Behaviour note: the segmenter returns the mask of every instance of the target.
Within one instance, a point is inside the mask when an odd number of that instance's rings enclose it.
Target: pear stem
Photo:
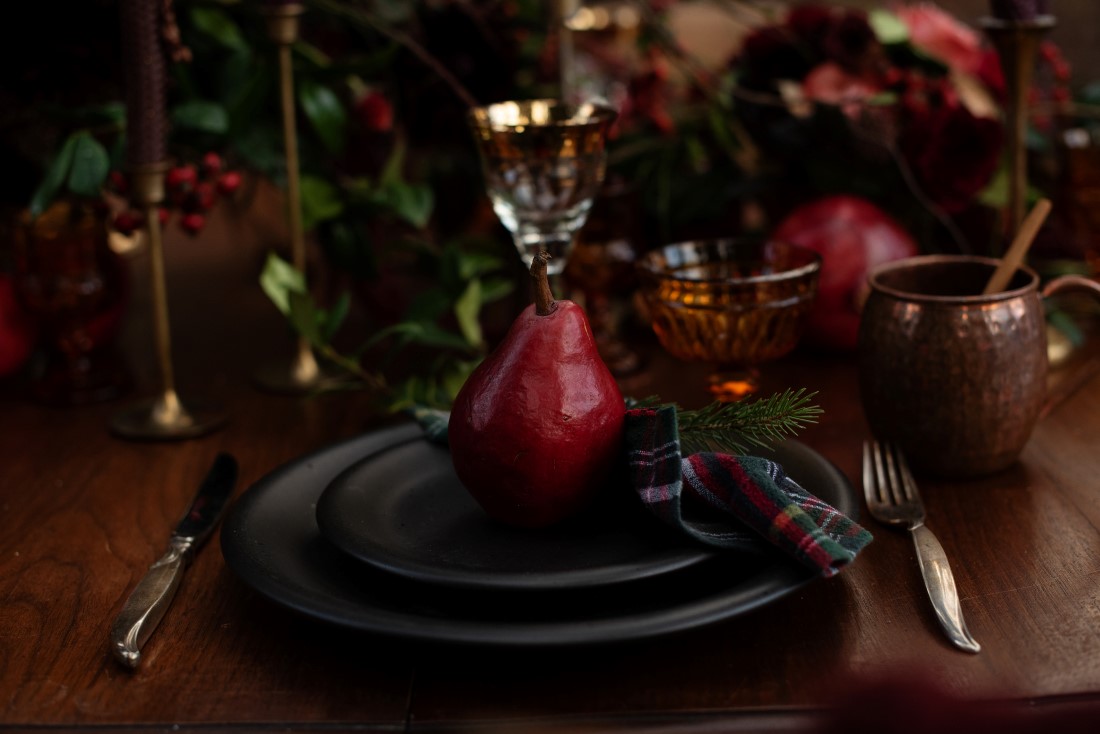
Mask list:
[[[530,274],[534,282],[536,314],[544,317],[554,312],[557,306],[550,288],[547,272],[547,263],[551,257],[546,251],[539,251],[534,257],[531,265]]]

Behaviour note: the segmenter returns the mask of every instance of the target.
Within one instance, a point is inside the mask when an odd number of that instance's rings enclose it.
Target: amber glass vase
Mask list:
[[[35,320],[39,329],[42,358],[33,366],[31,392],[41,402],[57,405],[76,405],[111,399],[123,393],[130,383],[113,343],[125,307],[127,287],[125,266],[109,246],[105,217],[91,206],[71,201],[59,201],[35,219],[25,212],[14,229],[13,244],[17,293],[25,309]]]

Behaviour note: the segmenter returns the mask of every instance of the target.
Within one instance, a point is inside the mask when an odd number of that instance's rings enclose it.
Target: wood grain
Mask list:
[[[922,671],[966,698],[1052,701],[1093,711],[1100,700],[1100,453],[1100,379],[1091,379],[1043,419],[1019,464],[999,476],[963,483],[922,481],[929,520],[953,564],[969,626],[984,648],[978,656],[959,654],[946,643],[932,615],[907,535],[869,523],[877,538],[854,565],[835,578],[815,582],[779,602],[736,619],[664,638],[612,646],[531,652],[410,644],[350,633],[297,617],[257,597],[225,568],[216,537],[199,554],[137,673],[124,672],[108,657],[106,635],[112,617],[147,566],[160,554],[171,529],[217,451],[233,452],[242,466],[238,495],[270,470],[308,451],[379,425],[364,395],[290,399],[253,390],[249,376],[260,361],[293,349],[290,336],[255,284],[264,249],[278,232],[222,216],[201,240],[169,240],[169,286],[181,395],[204,395],[224,403],[232,419],[227,429],[201,440],[169,444],[126,443],[106,434],[107,420],[118,404],[66,410],[40,408],[27,402],[18,383],[0,390],[0,727],[199,729],[205,732],[263,729],[418,731],[793,731],[803,729],[838,690],[899,671]],[[767,368],[764,391],[790,386],[815,389],[826,415],[801,436],[858,485],[861,442],[866,435],[852,356],[799,352]],[[623,383],[624,392],[638,396],[657,394],[691,408],[704,404],[704,366],[680,366],[643,339],[651,364],[643,375]],[[151,390],[148,322],[138,288],[123,342],[141,389]],[[135,283],[142,284],[144,261],[133,262]]]

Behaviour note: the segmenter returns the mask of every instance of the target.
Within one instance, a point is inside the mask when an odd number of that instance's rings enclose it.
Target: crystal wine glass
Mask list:
[[[687,242],[664,247],[647,254],[638,264],[643,294],[654,331],[665,350],[680,360],[712,362],[718,367],[708,378],[710,392],[718,401],[733,402],[757,390],[759,374],[756,366],[787,354],[796,346],[816,296],[821,259],[817,252],[791,243],[746,239],[723,239]]]
[[[469,118],[480,152],[488,191],[496,214],[511,234],[525,265],[529,268],[535,253],[543,249],[552,256],[548,268],[548,274],[557,275],[563,271],[577,231],[584,223],[605,173],[607,132],[617,114],[610,108],[592,104],[573,105],[550,99],[524,101],[509,101],[471,109]]]

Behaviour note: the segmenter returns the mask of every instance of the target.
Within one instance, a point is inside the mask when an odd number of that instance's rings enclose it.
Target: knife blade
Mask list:
[[[185,569],[197,549],[207,540],[220,519],[237,479],[238,467],[236,460],[229,454],[219,453],[186,512],[177,525],[169,540],[169,547],[163,556],[152,565],[133,590],[113,624],[110,633],[111,650],[116,659],[128,668],[136,668],[141,661],[141,649],[163,618],[177,591]]]

